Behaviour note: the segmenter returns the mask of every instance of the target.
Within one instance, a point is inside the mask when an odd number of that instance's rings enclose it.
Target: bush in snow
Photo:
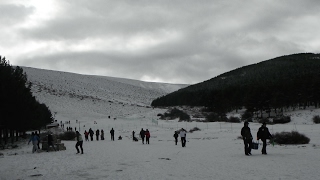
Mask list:
[[[160,119],[169,120],[170,120],[174,119],[179,118],[179,121],[189,121],[191,119],[189,115],[186,113],[176,108],[171,109],[169,112],[164,113],[164,115],[162,115]]]
[[[280,117],[277,117],[273,119],[273,124],[283,124],[291,122],[291,117],[289,116],[284,116]]]
[[[259,120],[259,123],[262,123],[260,124],[264,123],[268,124],[272,124],[272,123],[269,118],[263,118]]]
[[[206,121],[209,122],[228,122],[229,120],[226,116],[226,115],[219,116],[217,113],[209,113],[206,117]]]
[[[179,116],[179,121],[190,121],[190,119],[191,119],[189,115],[183,112],[183,114],[182,112]]]
[[[68,131],[63,133],[59,135],[58,134],[58,139],[65,140],[74,140],[76,136],[76,133],[72,131]]]
[[[277,133],[273,135],[274,141],[275,143],[282,144],[308,144],[310,141],[310,139],[303,134],[301,134],[296,131],[291,131],[293,132],[285,132]]]
[[[313,117],[313,122],[316,124],[320,124],[320,116],[318,115],[317,115]]]
[[[235,117],[231,116],[230,118],[229,116],[228,122],[236,123],[240,123],[241,121],[239,117]]]
[[[195,131],[201,131],[201,129],[197,127],[193,127],[195,128],[189,130],[190,134],[191,133]]]

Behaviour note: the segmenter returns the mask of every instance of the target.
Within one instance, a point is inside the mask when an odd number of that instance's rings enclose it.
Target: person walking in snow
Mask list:
[[[81,153],[80,152],[78,147],[80,146],[81,152],[82,155],[83,153],[83,146],[82,148],[83,144],[83,140],[81,135],[77,130],[76,133],[76,138],[77,142],[75,146],[77,151],[77,154]]]
[[[186,130],[182,128],[180,131],[179,135],[181,138],[182,147],[186,147]]]
[[[47,151],[48,153],[49,151],[49,147],[52,146],[55,152],[56,150],[53,143],[53,137],[51,133],[52,132],[50,132],[47,137],[48,144]]]
[[[89,141],[89,140],[88,136],[89,138],[89,133],[85,130],[84,134],[85,136],[85,141]]]
[[[267,145],[266,140],[268,139],[272,139],[273,137],[270,133],[267,127],[266,128],[266,124],[265,121],[259,129],[257,133],[257,140],[261,139],[263,143],[262,154],[267,155],[266,148]]]
[[[145,132],[143,129],[143,127],[140,132],[140,136],[142,140],[142,144],[144,144]]]
[[[105,131],[101,130],[101,140],[104,140],[104,132]]]
[[[89,132],[89,133],[91,140],[92,141],[93,141],[93,137],[94,133],[92,129],[90,127]]]
[[[96,131],[96,140],[99,141],[99,137],[100,133],[98,128]]]
[[[146,144],[149,144],[150,134],[149,130],[147,129],[146,128],[145,134],[146,140]]]
[[[251,131],[248,125],[250,124],[246,121],[245,123],[244,121],[244,127],[242,127],[241,131],[241,135],[243,139],[244,143],[245,156],[246,155],[251,155],[252,140],[253,138],[251,132]]]
[[[176,130],[173,136],[175,139],[175,145],[177,145],[178,141],[178,139],[179,135],[177,131]]]
[[[111,136],[111,140],[114,141],[114,131],[113,127],[110,131]]]
[[[40,140],[38,136],[37,137],[33,131],[29,140],[28,145],[31,141],[33,145],[32,152],[32,153],[37,152],[38,152],[38,145],[37,145]]]
[[[35,131],[35,135],[39,138],[39,140],[37,144],[38,149],[40,149],[40,136],[37,131]]]
[[[132,131],[132,138],[134,142],[135,140],[135,131]]]

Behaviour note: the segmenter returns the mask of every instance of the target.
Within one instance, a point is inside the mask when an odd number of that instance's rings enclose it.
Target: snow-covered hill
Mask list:
[[[144,82],[117,78],[90,76],[28,68],[24,68],[29,80],[33,83],[32,90],[39,101],[46,103],[55,115],[57,121],[70,121],[62,131],[69,127],[76,128],[82,134],[90,128],[94,130],[105,130],[105,140],[84,141],[83,146],[84,154],[76,154],[75,141],[62,141],[66,147],[66,151],[31,153],[32,145],[27,146],[26,139],[18,144],[18,148],[1,150],[0,155],[0,180],[25,179],[44,179],[48,180],[65,179],[74,179],[81,180],[92,179],[147,180],[151,179],[186,180],[204,179],[231,180],[246,180],[250,179],[259,180],[297,180],[301,179],[312,180],[319,178],[319,172],[320,126],[312,123],[312,116],[320,114],[320,109],[309,109],[284,112],[291,116],[292,122],[285,124],[268,125],[270,132],[297,131],[304,134],[310,138],[310,143],[303,145],[268,145],[267,149],[268,155],[261,155],[261,142],[258,150],[252,150],[252,156],[244,156],[243,140],[239,139],[242,123],[232,123],[218,122],[208,123],[194,122],[163,121],[157,120],[157,114],[167,110],[148,107],[152,99],[184,86]],[[187,146],[182,148],[180,142],[175,146],[173,135],[174,131],[184,127],[188,131],[195,127],[201,129],[192,133],[187,133]],[[137,137],[141,128],[147,129],[151,132],[150,145],[132,141],[132,131],[135,131]],[[254,139],[261,124],[252,122],[249,126]],[[115,128],[115,137],[122,136],[122,140],[111,141],[109,132],[111,128]],[[239,116],[239,112],[231,112],[229,116]]]
[[[32,91],[34,95],[41,102],[46,104],[54,114],[57,120],[63,120],[72,113],[74,118],[78,119],[85,118],[104,118],[110,116],[114,118],[120,117],[124,117],[129,115],[147,111],[153,99],[187,86],[183,84],[172,84],[148,82],[113,77],[95,76],[85,75],[63,72],[39,69],[26,67],[22,67],[25,72],[26,72],[28,80],[32,83]]]

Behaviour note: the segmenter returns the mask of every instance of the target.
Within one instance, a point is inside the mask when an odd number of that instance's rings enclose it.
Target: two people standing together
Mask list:
[[[182,128],[179,133],[178,135],[178,131],[175,131],[174,135],[173,136],[175,139],[175,144],[176,146],[178,142],[178,138],[180,135],[181,139],[182,147],[186,147],[186,130]]]
[[[244,126],[241,130],[241,135],[243,139],[244,143],[245,155],[253,155],[251,154],[252,142],[253,138],[251,132],[251,131],[248,125],[250,124],[248,122],[244,122]],[[266,149],[267,144],[266,141],[267,139],[271,139],[273,138],[268,129],[266,126],[266,125],[265,121],[259,129],[257,133],[257,140],[261,139],[263,143],[262,154],[266,155],[267,154]]]
[[[144,138],[146,138],[146,144],[149,144],[150,134],[149,130],[147,128],[145,132],[143,129],[143,127],[140,132],[140,136],[142,140],[142,144],[144,144]],[[133,135],[134,137],[134,134]]]

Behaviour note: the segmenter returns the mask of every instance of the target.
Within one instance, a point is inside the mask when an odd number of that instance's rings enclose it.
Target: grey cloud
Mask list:
[[[34,10],[34,8],[21,5],[5,4],[0,4],[0,21],[2,25],[3,26],[5,27],[12,24],[19,23],[21,23],[29,16],[27,15],[31,15]]]
[[[320,4],[316,1],[310,0],[304,1],[294,0],[289,2],[285,1],[173,1],[166,0],[160,1],[139,1],[71,0],[69,1],[58,1],[60,6],[59,10],[55,17],[42,23],[37,27],[20,29],[14,32],[24,41],[42,44],[53,41],[61,44],[67,50],[49,51],[56,48],[48,44],[48,52],[43,49],[34,49],[31,53],[20,54],[18,61],[22,65],[89,74],[96,74],[137,79],[148,77],[166,82],[181,83],[195,83],[203,81],[239,67],[287,54],[306,52],[310,49],[317,49],[318,40],[320,36],[317,31],[320,27],[317,22],[312,22],[320,18]],[[115,37],[125,42],[129,39],[136,36],[148,36],[163,39],[163,42],[145,46],[140,49],[134,50],[125,49],[117,50],[110,47],[79,51],[69,50],[68,46],[84,43],[85,39],[98,39],[103,42]],[[33,10],[27,8],[24,13],[14,16],[11,22],[20,22]],[[13,12],[18,12],[17,7],[12,7]],[[168,37],[170,34],[174,34],[172,38]]]

